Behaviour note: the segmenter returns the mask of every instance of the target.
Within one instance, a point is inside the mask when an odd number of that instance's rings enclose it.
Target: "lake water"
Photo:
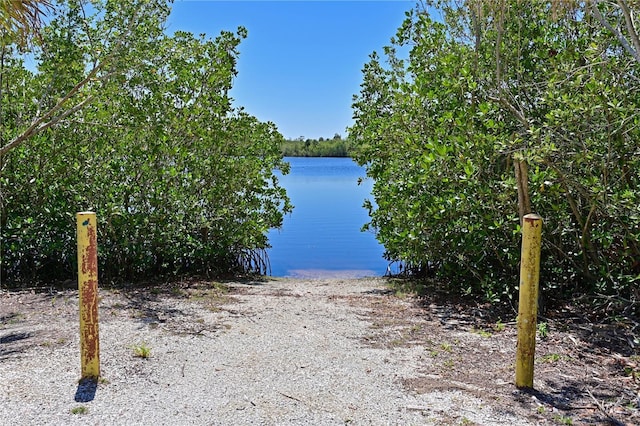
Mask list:
[[[316,158],[288,157],[284,159],[291,164],[291,173],[281,177],[281,182],[295,207],[292,214],[286,216],[281,230],[273,230],[268,234],[272,247],[268,252],[273,276],[310,278],[380,276],[385,274],[388,263],[382,256],[384,250],[372,232],[360,232],[361,227],[369,220],[366,210],[362,206],[365,199],[370,198],[373,182],[367,178],[358,186],[358,178],[365,177],[365,170],[348,158]]]

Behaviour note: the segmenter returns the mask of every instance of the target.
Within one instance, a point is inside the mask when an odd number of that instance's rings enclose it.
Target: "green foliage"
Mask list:
[[[148,359],[151,355],[151,349],[146,343],[142,343],[132,347],[134,354],[135,357],[143,358],[144,359]]]
[[[546,355],[541,358],[541,362],[546,363],[554,363],[560,361],[563,357],[559,354],[555,353],[551,353]]]
[[[267,230],[281,225],[283,214],[292,208],[273,170],[289,171],[279,150],[283,139],[272,123],[263,123],[239,109],[233,109],[228,94],[235,76],[239,42],[247,35],[242,27],[235,34],[225,31],[213,40],[180,31],[169,37],[161,29],[169,10],[164,1],[140,0],[124,7],[118,2],[95,3],[96,15],[84,18],[76,2],[71,2],[45,27],[37,72],[27,71],[11,46],[4,46],[7,56],[2,64],[3,84],[10,89],[2,91],[2,141],[12,140],[39,110],[54,105],[57,93],[64,93],[81,78],[92,60],[104,61],[109,74],[98,77],[81,96],[92,96],[94,101],[2,157],[2,277],[12,280],[69,278],[75,272],[75,212],[85,210],[98,212],[99,273],[109,280],[141,280],[150,275],[188,273],[267,272],[268,266],[263,250],[268,247]],[[108,56],[95,59],[97,42]],[[126,50],[118,35],[127,32]]]
[[[639,86],[635,83],[640,65],[627,56],[614,36],[588,14],[569,10],[562,14],[552,13],[547,2],[533,2],[531,7],[494,7],[492,2],[477,2],[468,8],[455,8],[448,2],[436,2],[429,9],[445,19],[432,19],[427,10],[412,10],[385,52],[386,62],[375,52],[364,67],[362,89],[353,102],[355,125],[349,130],[355,158],[375,180],[372,203],[367,203],[372,221],[366,226],[376,231],[389,260],[403,262],[411,273],[434,273],[439,280],[460,292],[478,294],[490,300],[513,296],[518,279],[520,232],[514,161],[524,161],[529,167],[529,190],[534,211],[544,217],[542,271],[543,290],[564,294],[592,291],[629,294],[639,276],[640,203],[638,139],[640,135]]]
[[[548,337],[549,333],[548,324],[545,322],[539,322],[537,325],[537,331],[540,338],[545,339]]]
[[[567,416],[559,415],[555,415],[554,414],[553,419],[557,424],[567,425],[569,426],[573,425],[573,421],[571,417]]]
[[[88,407],[84,406],[78,406],[76,407],[75,407],[70,410],[71,414],[83,415],[88,413],[89,412]]]
[[[347,139],[342,139],[341,135],[337,135],[332,139],[309,139],[299,138],[295,140],[285,140],[281,145],[282,154],[287,157],[351,157],[351,142]]]

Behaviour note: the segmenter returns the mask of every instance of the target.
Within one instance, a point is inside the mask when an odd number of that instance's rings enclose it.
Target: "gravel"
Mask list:
[[[276,279],[253,283],[229,283],[230,293],[212,293],[186,285],[168,292],[140,291],[102,291],[100,305],[100,346],[102,378],[96,386],[77,382],[80,375],[77,322],[77,293],[71,290],[53,292],[49,294],[0,292],[0,387],[0,424],[25,425],[119,425],[142,424],[167,425],[417,425],[446,424],[527,425],[529,421],[494,407],[482,400],[458,390],[415,394],[402,387],[402,380],[416,376],[421,363],[427,355],[422,347],[376,348],[363,343],[363,337],[371,334],[370,311],[362,304],[348,302],[354,298],[377,298],[385,290],[383,279],[371,278],[310,280]],[[151,349],[149,359],[134,356],[134,347],[143,345]]]

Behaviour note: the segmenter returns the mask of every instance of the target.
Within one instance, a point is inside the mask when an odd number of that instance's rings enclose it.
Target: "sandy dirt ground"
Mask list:
[[[594,323],[569,307],[545,314],[536,349],[534,390],[522,391],[513,386],[516,338],[515,311],[433,295],[419,297],[390,285],[387,279],[333,279],[269,279],[220,282],[191,280],[151,286],[100,290],[100,331],[101,379],[96,383],[79,382],[80,371],[77,291],[70,289],[0,291],[0,424],[221,424],[363,424],[372,425],[443,424],[458,425],[601,424],[624,425],[640,424],[639,404],[640,366],[635,319],[626,317],[610,318]]]

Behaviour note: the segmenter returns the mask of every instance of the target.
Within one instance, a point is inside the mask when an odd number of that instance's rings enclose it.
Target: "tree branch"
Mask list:
[[[500,104],[507,108],[521,123],[527,130],[530,128],[530,123],[521,111],[516,108],[516,107],[503,97],[496,97],[488,95],[488,99],[492,101]]]
[[[621,32],[613,27],[605,18],[600,11],[598,7],[598,0],[593,0],[591,9],[598,20],[603,26],[613,33],[622,45],[625,50],[638,62],[640,63],[640,51],[635,49],[630,45],[628,41]],[[631,28],[629,28],[630,33],[635,34],[637,39],[637,33],[635,33],[635,29],[631,22]]]
[[[635,27],[631,16],[631,12],[625,0],[618,0],[617,2],[622,12],[625,19],[626,26],[632,43],[635,49],[636,54],[640,53],[640,41]]]
[[[10,150],[18,146],[32,136],[45,129],[55,124],[64,118],[77,111],[94,98],[90,96],[75,106],[56,117],[53,116],[74,96],[90,81],[94,78],[97,73],[102,66],[100,63],[90,71],[85,78],[78,83],[53,107],[43,115],[35,119],[29,127],[0,149],[0,157],[4,156]]]
[[[33,125],[19,136],[15,138],[0,149],[0,157],[4,156],[10,150],[18,146],[31,137],[44,130],[54,125],[70,115],[81,109],[94,99],[94,96],[90,96],[85,99],[73,107],[65,111],[61,114],[52,118],[52,119],[46,122],[40,119],[35,127]]]

